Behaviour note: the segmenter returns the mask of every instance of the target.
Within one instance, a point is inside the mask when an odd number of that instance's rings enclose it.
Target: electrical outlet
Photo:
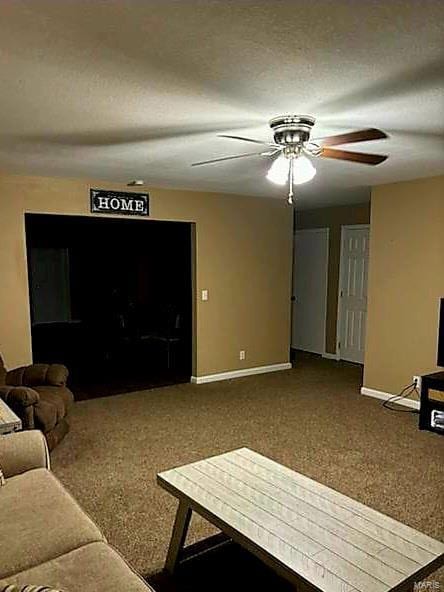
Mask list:
[[[415,388],[420,392],[421,388],[421,376],[417,375],[415,376],[413,376],[413,383],[415,384]]]
[[[246,354],[245,350],[240,350],[239,355],[239,359],[241,360],[245,360],[246,356]]]

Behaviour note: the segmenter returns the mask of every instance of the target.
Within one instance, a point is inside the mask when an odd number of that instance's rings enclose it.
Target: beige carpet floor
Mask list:
[[[409,413],[395,413],[382,409],[380,401],[360,395],[361,371],[355,366],[303,355],[293,370],[197,386],[186,384],[80,402],[75,405],[71,420],[71,432],[52,455],[53,470],[100,526],[108,539],[143,574],[152,574],[161,569],[168,543],[176,506],[175,500],[156,485],[156,475],[159,471],[243,446],[249,447],[436,538],[444,540],[444,437],[417,429],[417,416]],[[202,519],[192,521],[190,539],[194,540],[213,532]],[[444,569],[433,575],[444,591]]]

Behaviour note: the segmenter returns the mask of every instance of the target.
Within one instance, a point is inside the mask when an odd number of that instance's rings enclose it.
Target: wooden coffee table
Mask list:
[[[22,430],[22,423],[20,419],[9,407],[1,398],[0,400],[0,435],[7,434],[12,432]]]
[[[233,451],[160,473],[157,478],[158,484],[180,500],[165,567],[167,571],[174,572],[182,558],[188,555],[184,544],[192,511],[195,511],[217,527],[231,539],[248,550],[296,585],[296,589],[329,592],[382,592],[412,590],[415,584],[444,564],[444,544],[323,485],[246,448]]]

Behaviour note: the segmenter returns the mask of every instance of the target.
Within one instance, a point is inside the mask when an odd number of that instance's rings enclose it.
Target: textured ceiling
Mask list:
[[[377,167],[317,159],[318,173],[313,182],[299,188],[301,208],[367,200],[370,185],[444,173],[444,3],[440,0],[127,0],[2,0],[0,7],[0,168],[12,172],[96,178],[122,182],[143,177],[149,186],[175,187],[281,197],[286,189],[271,184],[263,177],[268,164],[264,158],[254,158],[191,169],[193,161],[250,151],[255,146],[216,137],[216,133],[235,133],[271,140],[267,122],[271,117],[285,113],[306,113],[317,117],[316,136],[373,126],[388,131],[391,139],[359,145],[360,150],[390,154],[387,162]]]

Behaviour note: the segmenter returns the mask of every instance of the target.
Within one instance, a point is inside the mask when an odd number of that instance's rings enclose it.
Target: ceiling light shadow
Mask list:
[[[440,58],[420,67],[406,70],[396,76],[387,79],[367,86],[349,94],[345,94],[337,99],[327,101],[318,105],[317,111],[320,116],[323,113],[332,113],[345,111],[357,108],[363,108],[368,105],[372,106],[377,102],[409,94],[413,92],[417,93],[421,91],[425,91],[444,87],[444,59]]]
[[[46,144],[74,147],[92,147],[115,146],[150,142],[150,141],[174,139],[184,137],[189,137],[207,134],[215,134],[220,132],[250,128],[256,122],[247,121],[229,121],[225,122],[196,125],[161,127],[157,128],[149,127],[99,131],[92,130],[77,132],[46,134],[37,134],[14,136],[15,140],[29,143]],[[258,121],[259,125],[264,122]]]

